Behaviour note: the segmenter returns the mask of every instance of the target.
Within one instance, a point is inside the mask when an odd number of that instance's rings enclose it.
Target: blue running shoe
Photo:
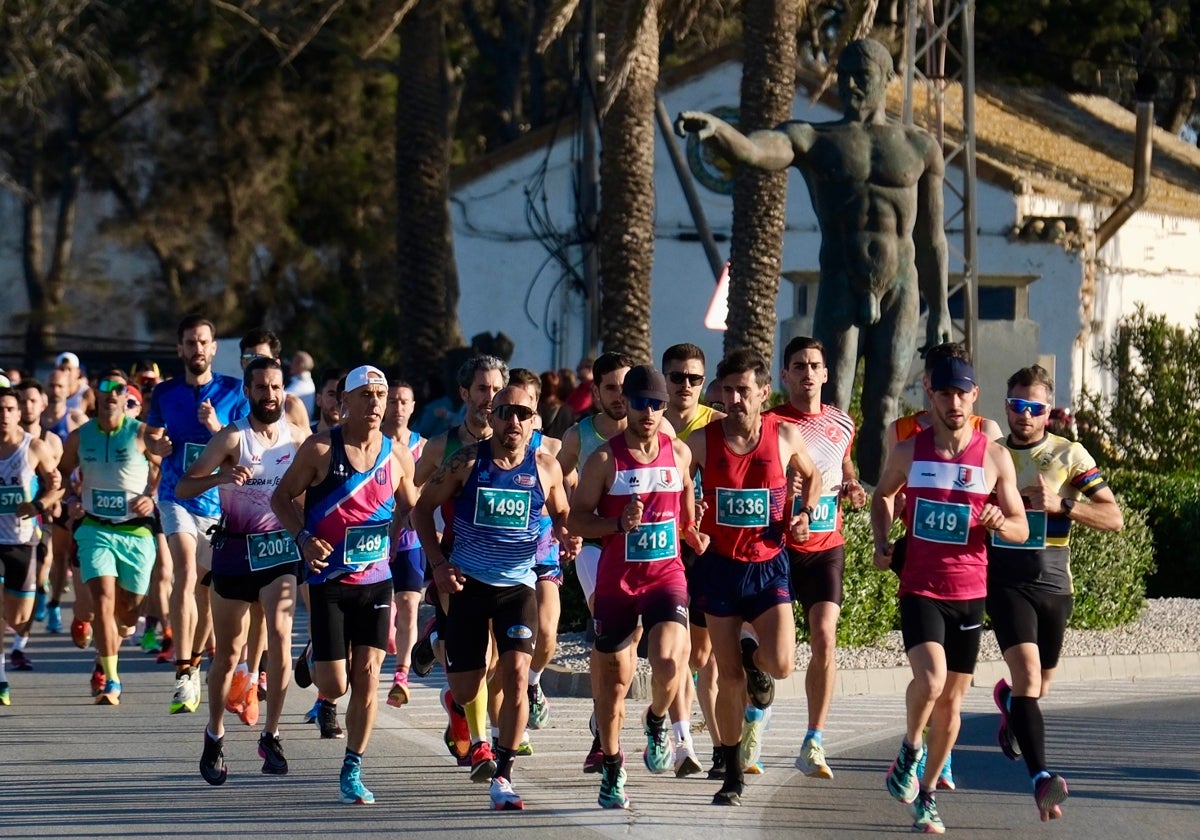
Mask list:
[[[647,745],[643,754],[645,765],[650,772],[658,774],[672,769],[673,755],[671,750],[670,741],[665,719],[661,719],[657,727],[653,726],[649,721],[650,710],[649,708],[643,718],[644,722],[644,733],[647,739]]]
[[[956,790],[956,786],[953,775],[952,768],[952,764],[953,754],[951,753],[948,757],[939,774],[937,785],[938,789],[952,790]],[[927,752],[922,754],[917,766],[916,776],[919,782],[923,777],[926,765],[927,756]]]
[[[361,777],[361,765],[357,763],[345,762],[342,767],[340,781],[340,803],[350,805],[369,805],[375,803],[375,795],[362,784]]]
[[[914,819],[912,829],[915,833],[938,834],[944,834],[946,829],[938,813],[933,794],[922,791],[910,807],[910,811]]]
[[[625,793],[626,772],[622,762],[614,774],[609,766],[603,765],[601,769],[601,780],[598,798],[598,803],[601,808],[612,809],[629,809],[629,799]]]
[[[912,803],[917,797],[919,792],[919,778],[917,772],[918,765],[925,756],[926,749],[923,743],[919,748],[914,748],[902,742],[897,758],[892,764],[886,777],[885,785],[891,796],[904,804]]]
[[[44,588],[39,587],[35,595],[35,605],[33,619],[38,622],[43,622],[47,620],[48,614],[48,606],[47,608],[48,597]]]

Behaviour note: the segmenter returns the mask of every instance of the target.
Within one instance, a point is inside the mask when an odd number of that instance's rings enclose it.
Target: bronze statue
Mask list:
[[[862,427],[857,455],[862,478],[874,484],[882,468],[884,431],[898,413],[898,401],[917,347],[921,295],[928,306],[926,347],[949,341],[951,324],[947,304],[947,248],[943,225],[943,153],[934,137],[921,128],[900,125],[886,119],[886,87],[895,74],[888,49],[873,39],[860,39],[846,46],[838,61],[838,91],[845,110],[841,120],[823,123],[788,121],[773,129],[744,134],[720,119],[704,112],[683,111],[674,124],[681,137],[693,131],[733,162],[779,171],[793,164],[804,176],[821,230],[820,275],[813,331],[825,346],[830,370],[822,401],[848,408],[860,347],[865,357]]]

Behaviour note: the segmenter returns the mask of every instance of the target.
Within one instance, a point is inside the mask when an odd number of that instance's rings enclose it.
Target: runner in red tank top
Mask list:
[[[974,371],[964,359],[950,358],[937,363],[930,375],[933,427],[892,449],[874,497],[872,511],[876,567],[888,569],[894,547],[888,540],[897,495],[907,484],[908,557],[901,575],[900,615],[904,642],[914,677],[906,693],[907,716],[906,737],[885,782],[892,797],[909,804],[921,796],[925,821],[914,829],[944,828],[932,799],[939,775],[959,731],[961,704],[971,680],[978,652],[986,590],[986,531],[994,531],[1007,542],[1024,543],[1028,530],[1012,459],[1005,448],[975,430],[969,420],[978,394]],[[918,766],[928,752],[925,770],[918,780]],[[929,724],[929,748],[923,744],[923,729]],[[994,489],[996,503],[987,501]]]
[[[771,375],[764,358],[754,350],[735,350],[716,368],[728,417],[687,438],[695,466],[702,469],[706,509],[701,529],[713,539],[708,551],[699,560],[701,599],[718,668],[717,716],[726,763],[725,784],[714,798],[714,805],[738,805],[743,789],[743,766],[738,754],[743,730],[746,691],[757,708],[766,710],[774,696],[773,678],[785,678],[794,667],[795,630],[784,541],[786,531],[799,543],[808,538],[812,510],[807,507],[790,516],[791,496],[784,471],[791,468],[802,476],[804,499],[819,499],[822,481],[796,426],[761,412],[770,394]],[[739,639],[744,621],[751,623],[759,641]]]

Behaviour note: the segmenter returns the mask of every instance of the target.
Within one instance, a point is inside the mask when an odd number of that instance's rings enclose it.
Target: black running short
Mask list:
[[[990,586],[985,604],[1001,653],[1018,644],[1037,644],[1041,668],[1047,670],[1057,667],[1068,620],[1073,610],[1073,595],[1044,592],[1017,587]]]
[[[334,661],[347,659],[350,649],[357,647],[371,647],[386,651],[391,623],[391,612],[393,593],[390,579],[360,586],[336,581],[309,584],[310,604],[310,631],[313,644],[314,661]]]
[[[0,577],[4,590],[15,596],[25,597],[34,595],[37,588],[37,574],[36,545],[4,544],[0,546]]]
[[[899,602],[902,634],[906,652],[919,645],[932,642],[944,647],[948,672],[972,674],[976,665],[982,632],[984,599],[960,600],[939,600],[917,595],[903,595]]]
[[[449,608],[439,634],[445,644],[446,670],[451,673],[479,670],[486,667],[490,622],[499,655],[515,650],[532,656],[538,623],[536,593],[534,589],[525,585],[496,586],[483,583],[468,576],[462,590],[449,596]]]
[[[843,581],[845,561],[844,545],[839,545],[820,551],[808,552],[788,548],[790,579],[790,589],[793,599],[800,602],[806,614],[817,603],[830,602],[841,606],[843,601]]]
[[[210,572],[212,590],[223,599],[241,601],[252,603],[259,601],[261,590],[285,575],[298,578],[299,567],[294,562],[243,574],[227,574],[216,572]]]

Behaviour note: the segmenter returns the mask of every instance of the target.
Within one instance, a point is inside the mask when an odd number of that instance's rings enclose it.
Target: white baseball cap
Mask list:
[[[371,365],[363,365],[354,369],[347,375],[344,392],[347,393],[368,385],[380,385],[387,386],[387,378],[381,370]]]
[[[71,352],[61,352],[56,358],[55,367],[61,367],[65,365],[76,368],[80,367],[80,362],[78,356]]]

